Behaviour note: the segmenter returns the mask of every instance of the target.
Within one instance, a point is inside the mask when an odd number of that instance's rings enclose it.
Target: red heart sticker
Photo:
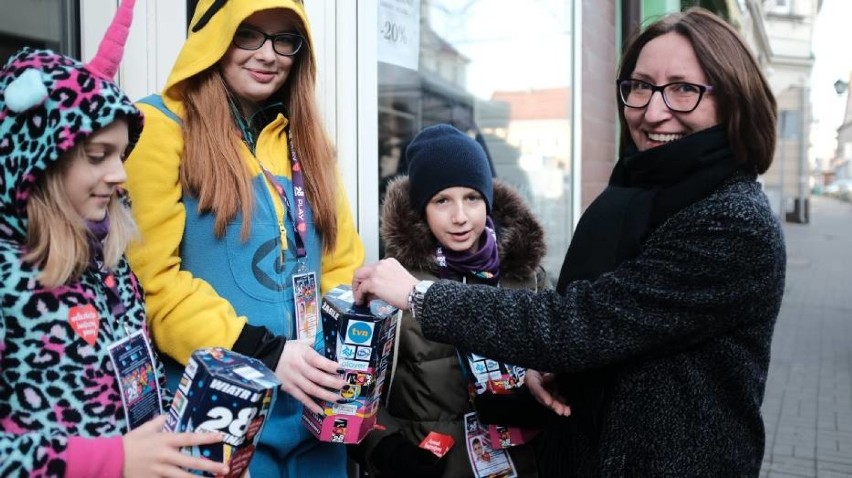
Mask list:
[[[100,324],[100,318],[98,312],[92,304],[72,307],[69,312],[68,320],[74,331],[90,345],[94,346],[96,342]]]
[[[454,444],[454,440],[452,436],[442,434],[432,431],[431,431],[418,446],[431,452],[439,457],[443,457]]]

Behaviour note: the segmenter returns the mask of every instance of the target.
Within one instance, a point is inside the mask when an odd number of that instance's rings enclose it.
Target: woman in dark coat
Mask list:
[[[770,166],[775,148],[776,104],[771,90],[744,42],[728,24],[704,9],[692,9],[657,20],[631,42],[622,59],[617,82],[622,135],[621,154],[607,187],[582,216],[565,259],[556,291],[535,292],[481,287],[442,281],[432,284],[415,279],[391,259],[360,268],[353,283],[359,301],[372,294],[412,311],[427,338],[549,373],[538,376],[537,398],[567,417],[558,421],[542,435],[539,462],[543,476],[758,476],[763,453],[764,431],[760,410],[769,362],[771,336],[784,289],[785,253],[782,231],[756,178]]]

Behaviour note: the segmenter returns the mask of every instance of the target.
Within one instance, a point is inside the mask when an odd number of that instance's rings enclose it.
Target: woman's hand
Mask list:
[[[321,355],[312,347],[313,339],[287,340],[274,373],[281,381],[283,390],[298,400],[307,408],[316,413],[322,413],[322,408],[313,398],[333,402],[340,399],[339,392],[346,382],[337,372],[340,368],[339,364]]]
[[[224,475],[230,470],[222,463],[213,461],[206,458],[187,455],[181,452],[181,447],[219,443],[223,438],[221,434],[212,432],[172,433],[162,431],[167,417],[162,415],[123,435],[124,461],[123,474],[124,478],[145,477],[161,477],[196,478],[197,476],[185,470],[194,470],[207,472],[217,475]]]
[[[555,374],[551,373],[541,373],[535,370],[527,369],[525,378],[526,384],[532,394],[539,403],[549,408],[557,414],[563,416],[570,416],[571,412],[570,406],[564,402],[562,398],[555,392],[554,387]]]
[[[359,268],[354,275],[352,287],[356,304],[363,304],[373,298],[378,298],[402,310],[408,310],[408,296],[412,289],[419,281],[404,268],[399,263],[396,259],[390,258]]]

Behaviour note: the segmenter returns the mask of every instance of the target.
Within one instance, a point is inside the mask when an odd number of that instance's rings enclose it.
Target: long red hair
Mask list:
[[[185,109],[185,117],[183,126],[184,148],[179,180],[185,190],[197,198],[200,212],[215,214],[214,231],[217,237],[223,237],[227,224],[240,212],[244,219],[242,231],[243,238],[249,237],[251,212],[254,208],[250,174],[240,153],[240,135],[231,112],[227,86],[218,68],[214,66],[184,81],[181,86]],[[310,44],[306,43],[293,65],[286,83],[274,96],[274,100],[280,101],[285,107],[288,117],[290,134],[304,172],[306,194],[312,209],[315,226],[322,236],[324,252],[332,251],[337,237],[336,207],[338,190],[336,171],[336,153],[324,128],[316,101],[316,67],[310,51]],[[298,17],[293,13],[299,33],[308,39],[306,30]]]

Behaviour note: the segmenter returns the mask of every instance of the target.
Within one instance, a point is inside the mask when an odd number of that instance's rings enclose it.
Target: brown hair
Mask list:
[[[712,94],[716,97],[719,116],[727,126],[728,137],[737,160],[749,170],[758,174],[764,173],[772,163],[776,144],[776,129],[777,107],[775,98],[753,55],[738,33],[720,18],[701,7],[694,7],[682,12],[668,15],[648,26],[631,41],[623,54],[618,75],[619,80],[630,78],[644,45],[657,37],[674,32],[686,38],[691,44],[701,67],[714,87]],[[619,112],[621,131],[620,154],[624,154],[631,141],[622,108]]]
[[[226,225],[240,212],[244,218],[242,236],[246,238],[249,231],[253,200],[249,172],[239,152],[239,133],[233,120],[228,99],[228,90],[216,65],[183,82],[182,87],[186,113],[183,131],[185,145],[180,173],[182,187],[198,199],[200,213],[211,212],[215,215],[214,230],[217,237],[223,237]],[[284,104],[289,120],[289,131],[304,172],[306,193],[312,209],[316,228],[322,234],[324,251],[331,251],[336,241],[337,233],[336,206],[338,193],[335,150],[323,127],[315,97],[316,66],[310,51],[310,44],[306,41],[291,69],[285,85],[274,95],[274,99]],[[300,34],[308,38],[306,29],[299,18],[293,13]]]
[[[46,287],[55,287],[78,280],[90,263],[89,232],[82,218],[69,201],[63,182],[63,175],[75,158],[85,154],[82,149],[84,143],[80,143],[50,166],[34,187],[26,205],[28,223],[27,228],[25,261],[39,266],[42,270],[38,280]],[[114,269],[118,264],[127,246],[138,234],[128,206],[115,194],[107,205],[110,224],[109,232],[104,242],[104,264],[109,269]]]

